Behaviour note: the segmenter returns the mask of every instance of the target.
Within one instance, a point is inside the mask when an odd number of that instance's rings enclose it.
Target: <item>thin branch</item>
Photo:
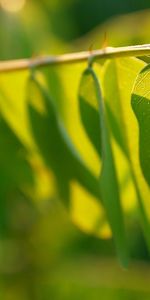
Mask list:
[[[73,53],[66,54],[55,56],[47,56],[39,57],[28,59],[22,59],[6,61],[1,61],[0,64],[0,72],[7,72],[23,70],[36,67],[41,67],[47,65],[53,65],[71,63],[86,61],[92,58],[93,62],[94,61],[104,58],[103,59],[122,57],[137,56],[135,57],[150,55],[150,44],[143,44],[145,45],[140,45],[121,47],[115,48],[109,47],[102,49],[98,50],[88,51]]]

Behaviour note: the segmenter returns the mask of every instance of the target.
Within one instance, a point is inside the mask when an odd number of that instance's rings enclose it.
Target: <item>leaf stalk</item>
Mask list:
[[[113,58],[134,56],[138,57],[142,56],[146,56],[150,55],[150,44],[144,44],[142,45],[137,45],[121,47],[107,47],[103,49],[94,50],[77,52],[59,55],[53,56],[40,56],[35,58],[31,58],[14,60],[6,60],[0,62],[0,72],[10,72],[22,70],[50,65],[55,65],[80,62],[88,61],[92,56],[92,60],[95,61],[102,59],[109,59]]]

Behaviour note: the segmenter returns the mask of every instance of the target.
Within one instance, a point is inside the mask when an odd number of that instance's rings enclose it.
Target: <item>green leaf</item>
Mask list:
[[[139,214],[144,234],[150,251],[150,238],[149,231],[150,233],[149,215],[150,217],[147,199],[149,199],[150,195],[149,189],[144,179],[141,169],[139,159],[139,142],[138,137],[139,135],[137,122],[131,107],[131,92],[134,81],[137,75],[142,68],[145,64],[141,61],[135,58],[123,58],[112,60],[106,64],[104,71],[103,77],[103,81],[104,95],[106,103],[109,123],[115,138],[118,144],[122,150],[127,159],[129,166],[131,179],[135,187],[136,195],[139,205]]]
[[[101,133],[99,125],[99,124],[98,103],[96,97],[93,84],[93,81],[91,77],[91,72],[90,74],[89,69],[87,69],[84,73],[81,79],[79,90],[79,101],[80,107],[81,119],[82,121],[88,136],[95,147],[95,148],[100,156],[101,156]]]
[[[46,86],[46,88],[56,109],[57,117],[60,117],[69,137],[69,138],[80,155],[86,166],[98,180],[100,167],[100,158],[93,146],[83,126],[80,113],[78,95],[81,76],[86,67],[86,63],[81,63],[60,65],[42,68],[38,77]],[[99,200],[90,193],[81,185],[75,179],[71,184],[70,193],[71,207],[70,211],[71,217],[74,223],[87,233],[93,234],[100,237],[109,238],[112,236],[111,230],[107,222],[105,210]],[[44,80],[40,77],[43,73]]]
[[[150,185],[150,140],[149,136],[150,130],[150,64],[143,69],[141,71],[138,75],[136,79],[134,87],[132,93],[132,107],[137,118],[139,125],[139,132],[140,134],[139,139],[140,161],[143,173],[146,180],[149,185]]]
[[[19,72],[3,73],[0,74],[0,236],[4,235],[8,231],[8,227],[10,214],[10,202],[13,202],[14,191],[18,190],[24,192],[30,199],[29,194],[34,186],[35,188],[34,174],[30,164],[29,165],[28,156],[29,154],[25,146],[31,144],[31,139],[29,136],[29,130],[28,132],[25,104],[25,82],[27,77],[28,71]]]
[[[0,121],[0,236],[4,235],[8,232],[9,228],[9,219],[11,212],[10,205],[10,201],[13,206],[13,197],[16,190],[21,191],[28,195],[28,190],[34,186],[34,178],[33,171],[27,159],[27,151],[23,145],[17,137],[3,118],[1,116]]]
[[[8,226],[8,208],[7,197],[8,193],[10,196],[10,191],[12,187],[12,184],[9,177],[5,174],[4,170],[0,172],[0,237],[4,236],[7,232]]]
[[[27,151],[23,145],[19,140],[17,137],[7,124],[5,120],[2,117],[0,120],[0,164],[1,170],[4,170],[10,178],[12,182],[14,182],[15,185],[22,186],[32,185],[34,181],[33,177],[33,173],[32,169],[27,160]]]
[[[100,193],[98,184],[98,180],[92,174],[85,165],[78,154],[70,140],[64,127],[56,112],[55,108],[51,99],[45,87],[41,84],[33,77],[29,79],[28,86],[28,98],[29,104],[28,108],[29,112],[29,117],[31,124],[32,132],[38,147],[46,163],[53,171],[56,177],[58,184],[60,194],[64,196],[68,203],[69,195],[69,181],[75,179],[82,185],[92,194],[98,198],[100,197]]]
[[[88,84],[89,81],[92,88],[86,95],[83,94],[84,99],[89,103],[89,99],[97,100],[97,105],[95,102],[92,104],[99,107],[99,127],[102,135],[98,137],[101,139],[102,155],[102,168],[100,178],[100,185],[102,200],[104,204],[108,218],[111,227],[115,242],[117,251],[121,262],[126,267],[128,263],[127,244],[124,226],[122,211],[120,203],[119,187],[118,182],[113,155],[110,138],[106,116],[105,109],[100,87],[100,84],[95,72],[89,67],[84,74],[81,83]]]
[[[86,63],[77,63],[75,64],[59,65],[48,67],[43,68],[40,73],[44,75],[44,81],[46,81],[46,85],[48,92],[51,96],[51,100],[52,100],[56,108],[57,114],[61,119],[70,138],[75,147],[80,154],[87,167],[89,168],[94,175],[98,176],[99,172],[100,164],[100,160],[99,156],[95,150],[88,137],[83,126],[81,119],[79,108],[79,104],[78,95],[79,87],[81,76],[86,67]]]
[[[32,142],[29,130],[28,129],[27,119],[26,108],[26,81],[28,77],[28,71],[23,71],[17,72],[13,71],[15,72],[1,73],[0,74],[0,112],[14,132],[24,144],[31,147],[32,146]]]

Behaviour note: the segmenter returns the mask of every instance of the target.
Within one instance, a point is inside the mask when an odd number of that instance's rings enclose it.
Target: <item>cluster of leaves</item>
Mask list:
[[[73,221],[84,231],[106,238],[113,236],[117,252],[121,262],[125,267],[128,263],[128,244],[126,236],[125,224],[130,216],[139,218],[147,244],[150,251],[150,227],[149,200],[150,192],[149,188],[150,178],[149,164],[150,160],[149,139],[150,109],[149,86],[149,66],[144,62],[136,58],[120,58],[110,60],[102,64],[98,63],[88,67],[83,63],[70,64],[66,65],[48,66],[42,69],[34,69],[25,71],[0,74],[0,109],[1,113],[0,122],[0,228],[1,234],[12,226],[11,215],[9,208],[10,203],[21,196],[27,199],[35,200],[45,198],[53,199],[58,198],[63,201],[68,210]]]

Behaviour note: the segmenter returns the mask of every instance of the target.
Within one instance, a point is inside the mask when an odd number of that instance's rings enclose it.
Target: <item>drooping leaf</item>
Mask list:
[[[124,131],[123,126],[118,126],[117,118],[121,119],[121,115],[115,117],[111,111],[111,107],[118,110],[118,105],[116,100],[114,104],[112,101],[109,108],[106,100],[106,105],[108,117],[108,121],[110,124],[111,129],[115,138],[113,141],[113,147],[116,153],[115,156],[115,162],[119,166],[117,169],[118,177],[120,188],[120,192],[122,205],[125,213],[128,213],[128,215],[132,212],[135,205],[135,195],[134,186],[131,181],[131,177],[129,167],[127,161],[125,157],[117,145],[118,142],[121,148],[125,153],[127,150],[125,144]],[[88,72],[86,72],[86,76],[82,79],[82,83],[80,83],[79,96],[80,103],[81,119],[85,129],[90,139],[101,156],[101,148],[100,141],[98,141],[101,134],[99,126],[99,117],[98,106],[94,94],[92,83],[89,77],[87,82],[85,79],[90,76],[88,76]],[[95,63],[94,68],[95,72],[100,76],[103,77],[103,68],[99,68],[99,66]],[[115,83],[111,74],[109,74],[108,80],[109,82],[113,81],[113,85],[114,89],[113,92],[115,96],[116,91],[116,87]],[[107,92],[109,95],[109,90],[107,87]],[[116,138],[117,142],[114,142]],[[84,93],[86,96],[83,97]],[[87,110],[83,109],[86,107]],[[105,71],[105,65],[104,68]]]
[[[82,77],[80,84],[79,93],[79,102],[80,106],[81,118],[82,121],[86,131],[91,141],[95,147],[99,155],[101,155],[101,133],[99,123],[98,104],[95,93],[93,85],[93,81],[90,74],[89,70],[86,70]]]
[[[109,123],[115,138],[118,144],[119,145],[128,161],[130,173],[130,177],[133,185],[134,185],[139,206],[139,212],[140,218],[144,234],[149,248],[150,250],[150,241],[149,232],[150,228],[149,219],[150,214],[149,213],[148,204],[147,200],[150,196],[149,189],[146,183],[142,174],[139,159],[139,140],[138,127],[137,122],[131,107],[131,92],[134,81],[137,75],[142,68],[145,64],[141,61],[135,58],[123,58],[112,60],[106,64],[103,76],[103,82],[104,94],[107,108],[107,112]],[[119,167],[119,161],[118,163],[118,169]]]
[[[99,198],[100,194],[98,183],[98,180],[92,174],[85,165],[82,161],[79,155],[76,151],[67,134],[65,129],[62,124],[57,115],[53,104],[49,95],[44,87],[34,78],[30,78],[28,85],[29,116],[33,133],[33,135],[41,153],[47,165],[53,170],[56,177],[61,194],[65,195],[65,198],[69,198],[69,180],[75,179],[82,185],[92,194]]]
[[[95,150],[88,137],[82,124],[79,108],[79,102],[78,95],[79,87],[81,76],[86,67],[86,63],[75,63],[77,64],[72,64],[53,66],[50,68],[43,68],[40,73],[44,75],[44,79],[46,80],[46,84],[47,88],[52,100],[56,107],[57,113],[61,118],[65,128],[71,140],[80,154],[83,160],[92,173],[98,176],[99,172],[100,165],[100,161],[99,156]]]
[[[13,183],[18,175],[18,180],[23,182],[21,179],[20,174],[24,164],[26,165],[27,161],[25,162],[27,156],[29,157],[32,167],[34,175],[34,185],[31,190],[30,187],[27,192],[31,195],[28,196],[37,200],[43,199],[52,198],[52,189],[53,185],[50,174],[46,169],[43,162],[41,158],[38,154],[35,145],[31,136],[31,133],[28,125],[27,112],[26,84],[26,79],[27,81],[29,70],[23,71],[14,71],[6,73],[0,73],[0,113],[7,126],[9,128],[8,139],[7,143],[3,139],[5,135],[1,137],[2,149],[0,153],[5,154],[5,156],[8,156],[8,161],[7,159],[3,161],[4,168],[0,167],[3,174],[5,169],[10,170]],[[14,143],[18,143],[18,150],[16,146],[12,152],[11,145],[12,141]],[[17,159],[16,166],[14,168],[15,163],[15,158]],[[24,184],[26,185],[25,178],[24,179]],[[6,166],[4,165],[6,160]],[[15,175],[15,169],[17,175]],[[6,131],[6,128],[3,129]]]
[[[83,95],[87,102],[93,99],[97,100],[97,104],[99,113],[99,126],[101,134],[98,138],[101,140],[102,156],[102,168],[100,178],[100,185],[102,201],[103,201],[114,238],[118,254],[121,261],[124,266],[126,266],[128,261],[127,246],[124,225],[122,212],[121,208],[119,192],[119,188],[113,155],[110,138],[106,116],[104,104],[101,92],[100,84],[95,72],[89,67],[84,74],[81,83],[88,84],[89,80],[92,88],[90,93]]]
[[[94,148],[86,132],[82,123],[79,107],[79,101],[78,97],[81,75],[86,67],[86,63],[75,63],[77,64],[58,65],[56,66],[46,67],[41,70],[40,74],[43,74],[48,92],[51,96],[51,99],[56,107],[57,115],[60,117],[71,140],[77,150],[80,154],[84,162],[91,172],[98,178],[100,167],[100,158],[97,152]],[[106,214],[102,205],[98,200],[81,185],[74,180],[71,184],[71,198],[70,196],[71,204],[70,213],[75,224],[84,231],[105,238],[110,238],[112,235],[111,230],[106,218]]]

